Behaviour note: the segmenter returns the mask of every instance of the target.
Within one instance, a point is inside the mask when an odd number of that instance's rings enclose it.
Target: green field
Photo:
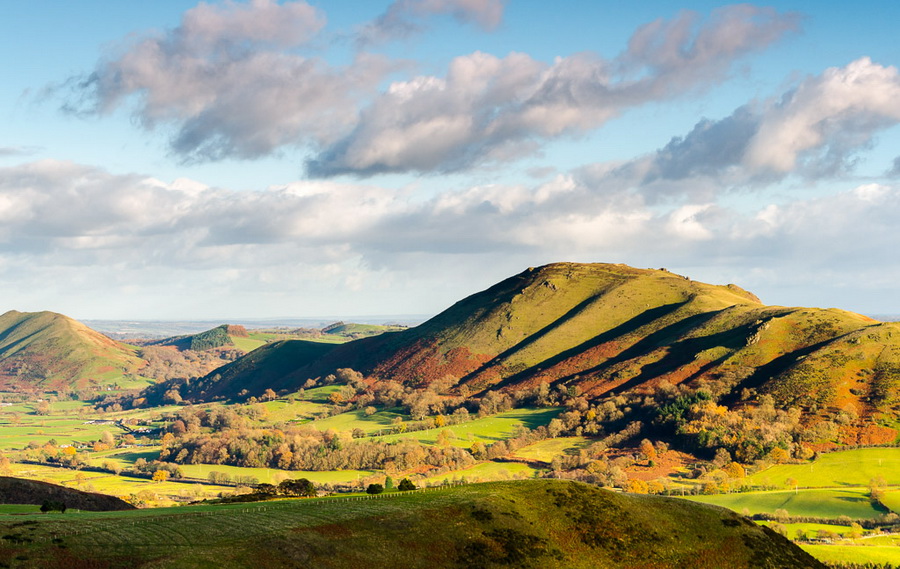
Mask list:
[[[454,482],[465,481],[469,483],[496,480],[504,480],[532,478],[538,470],[524,463],[510,462],[486,462],[478,464],[467,469],[453,471],[423,479],[420,483],[428,485],[440,484],[445,481]]]
[[[340,432],[350,432],[358,428],[368,434],[376,433],[380,431],[389,431],[392,427],[392,421],[397,417],[408,420],[408,417],[395,410],[379,411],[371,415],[366,415],[365,410],[355,410],[314,421],[308,424],[321,431],[334,430]]]
[[[487,444],[506,439],[511,438],[519,427],[526,427],[530,429],[545,425],[562,412],[562,408],[542,408],[540,409],[516,409],[477,419],[455,425],[378,437],[381,440],[388,442],[406,439],[412,439],[427,444],[436,444],[440,432],[446,430],[453,434],[454,438],[450,443],[456,446],[468,448],[474,441],[479,440]]]
[[[563,454],[574,454],[578,451],[590,445],[592,440],[585,437],[570,436],[572,437],[558,437],[537,442],[518,449],[514,454],[515,457],[527,460],[538,461],[549,463],[556,456]]]
[[[828,563],[889,563],[895,565],[900,564],[900,547],[894,546],[843,545],[800,544],[800,547],[821,561]]]
[[[853,519],[863,519],[874,518],[886,512],[874,507],[868,499],[868,488],[847,488],[843,489],[802,489],[798,491],[769,491],[685,497],[691,500],[725,507],[739,513],[747,511],[751,514],[763,513],[774,514],[777,509],[785,509],[790,516],[804,516],[826,518],[835,518],[845,515]]]
[[[892,511],[896,513],[900,513],[900,491],[894,491],[886,492],[881,499],[881,503]]]
[[[792,478],[802,487],[867,486],[872,478],[883,476],[889,485],[900,485],[900,448],[883,448],[879,447],[858,449],[822,454],[813,463],[776,465],[753,475],[747,479],[750,484],[784,486],[787,479]]]
[[[327,483],[331,484],[350,483],[374,475],[375,471],[357,470],[325,471],[290,471],[271,468],[254,468],[223,465],[191,465],[185,464],[180,467],[185,476],[203,479],[208,478],[210,472],[219,472],[233,477],[242,476],[249,476],[257,478],[262,483],[271,483],[276,484],[284,479],[306,478],[317,484]]]
[[[250,337],[230,336],[231,341],[234,343],[235,347],[245,352],[249,352],[261,346],[267,344],[265,340]]]

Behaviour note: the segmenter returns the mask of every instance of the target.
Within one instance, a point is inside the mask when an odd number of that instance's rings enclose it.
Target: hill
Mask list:
[[[140,513],[98,517],[72,517],[63,528],[55,518],[36,518],[27,543],[4,547],[4,553],[23,567],[73,567],[90,560],[95,566],[112,567],[384,567],[592,567],[663,567],[732,569],[756,567],[820,568],[824,566],[779,535],[723,509],[667,498],[618,494],[577,483],[554,481],[525,481],[474,485],[439,490],[393,494],[374,499],[293,500],[254,505],[180,508],[151,515]],[[15,536],[20,531],[1,519],[4,533]],[[43,537],[64,531],[55,543]]]
[[[0,504],[30,504],[41,505],[46,501],[51,501],[63,504],[68,508],[89,511],[115,511],[132,510],[136,508],[116,497],[94,493],[84,492],[45,482],[10,477],[0,476]]]
[[[89,387],[92,381],[135,371],[144,364],[137,356],[134,349],[114,341],[78,322],[60,314],[49,312],[30,313],[10,311],[0,316],[0,390],[35,390],[46,391]]]
[[[811,409],[851,410],[860,417],[900,410],[900,323],[883,323],[844,310],[769,306],[736,285],[718,286],[697,282],[664,270],[637,269],[621,265],[558,263],[528,270],[462,300],[418,327],[353,341],[323,353],[321,358],[297,358],[294,366],[278,365],[279,374],[265,368],[265,364],[235,366],[226,380],[236,386],[219,385],[218,394],[233,395],[250,382],[265,386],[252,378],[264,373],[280,387],[298,389],[307,379],[323,376],[339,368],[353,368],[373,380],[393,379],[413,387],[426,387],[439,380],[455,385],[450,393],[476,395],[500,389],[515,394],[544,385],[577,390],[590,400],[627,392],[652,391],[663,385],[707,386],[731,406],[749,394],[771,394],[780,406],[801,405]]]

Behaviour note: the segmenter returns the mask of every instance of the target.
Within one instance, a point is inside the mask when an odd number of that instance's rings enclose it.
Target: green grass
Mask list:
[[[468,448],[476,440],[481,441],[487,444],[512,437],[518,428],[522,426],[532,429],[547,424],[554,418],[562,412],[562,408],[545,408],[543,409],[516,409],[477,419],[456,425],[384,436],[378,438],[387,442],[405,439],[412,439],[427,444],[436,444],[440,432],[444,430],[450,431],[455,437],[450,443],[456,446]]]
[[[369,434],[391,429],[392,422],[397,416],[408,420],[408,416],[398,412],[386,410],[377,412],[367,416],[364,410],[354,410],[315,421],[308,424],[321,431],[332,430],[340,432],[350,432],[356,429],[360,429]]]
[[[251,337],[229,336],[235,347],[245,352],[249,352],[267,343],[265,340],[255,338]]]
[[[807,523],[788,523],[783,525],[787,531],[788,538],[793,539],[797,536],[798,531],[802,531],[808,536],[815,537],[818,531],[823,530],[843,536],[850,533],[851,529],[849,526],[829,524]],[[762,525],[772,525],[778,522],[758,522]]]
[[[846,488],[844,489],[815,489],[811,490],[754,492],[686,497],[691,500],[725,507],[742,514],[746,509],[750,514],[765,513],[774,514],[777,509],[784,509],[792,516],[804,516],[826,518],[835,518],[845,515],[853,519],[864,519],[875,518],[885,512],[874,507],[868,499],[868,488]]]
[[[821,561],[828,563],[881,563],[900,564],[900,547],[894,546],[834,545],[801,544],[800,547]]]
[[[190,507],[110,513],[75,513],[0,517],[0,534],[27,537],[29,541],[4,550],[18,556],[16,567],[59,567],[86,566],[73,560],[90,559],[93,566],[116,568],[143,566],[150,559],[153,567],[293,567],[297,566],[366,567],[511,566],[617,569],[641,565],[693,568],[701,554],[706,567],[750,568],[759,565],[753,560],[765,555],[770,566],[797,567],[796,563],[784,564],[787,554],[752,524],[743,524],[726,513],[684,502],[611,493],[583,485],[547,480],[462,486],[421,492],[391,493],[375,498],[362,497],[329,499],[283,500],[264,503]]]
[[[549,463],[556,456],[564,454],[575,454],[579,450],[584,448],[591,444],[592,440],[588,438],[572,436],[573,437],[560,437],[544,440],[521,448],[514,453],[515,457],[529,460],[545,462]]]
[[[900,512],[900,491],[890,491],[885,493],[881,499],[881,503],[892,511],[896,513]]]
[[[470,483],[497,480],[524,479],[533,477],[538,470],[523,463],[511,462],[485,462],[466,469],[453,471],[423,479],[424,484],[439,484],[445,481],[456,482],[464,480]]]
[[[306,478],[315,483],[341,484],[355,482],[360,479],[373,475],[375,471],[359,470],[325,471],[290,471],[277,469],[240,467],[227,465],[215,465],[205,464],[201,465],[179,465],[185,476],[196,478],[206,479],[211,471],[219,472],[233,477],[240,476],[253,476],[263,483],[277,483],[283,479],[291,479]]]
[[[783,485],[788,478],[796,479],[800,487],[867,486],[872,479],[882,475],[889,485],[900,484],[900,448],[885,448],[879,447],[858,449],[822,454],[814,462],[801,464],[785,464],[773,466],[747,478],[748,482],[757,485]]]

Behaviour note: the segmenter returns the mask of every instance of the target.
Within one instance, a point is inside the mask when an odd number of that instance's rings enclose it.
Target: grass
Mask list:
[[[793,478],[802,487],[866,486],[874,477],[883,476],[889,484],[900,484],[900,448],[878,447],[848,450],[820,455],[814,462],[802,464],[783,464],[774,466],[748,477],[748,482],[757,485],[784,485],[787,478]]]
[[[412,439],[427,444],[436,444],[440,432],[446,430],[453,434],[454,438],[450,443],[456,446],[468,448],[476,440],[481,441],[487,444],[512,437],[520,426],[532,429],[538,426],[549,424],[551,420],[561,413],[562,408],[545,408],[541,409],[516,409],[477,419],[456,425],[411,432],[383,436],[378,439],[388,442],[406,439]]]
[[[900,564],[900,547],[894,546],[843,545],[800,544],[801,548],[823,562],[828,563],[879,563],[883,564],[887,563],[895,565]]]
[[[229,336],[235,347],[245,352],[249,352],[267,343],[265,340],[255,338],[251,337]]]
[[[486,484],[368,497],[292,500],[224,506],[203,506],[127,512],[0,516],[0,532],[10,537],[2,560],[23,567],[65,567],[88,566],[78,560],[90,559],[93,566],[116,568],[142,566],[152,559],[152,567],[289,567],[302,566],[355,567],[518,566],[616,569],[650,563],[659,567],[756,567],[762,555],[771,566],[799,567],[789,553],[766,537],[759,528],[716,510],[684,502],[611,493],[583,485],[547,480]]]
[[[591,444],[592,440],[585,437],[571,436],[573,437],[560,437],[544,440],[521,448],[514,453],[515,457],[527,460],[544,462],[549,463],[556,456],[564,454],[573,454]]]
[[[826,518],[835,518],[845,515],[853,519],[864,519],[875,518],[885,512],[873,506],[869,500],[867,488],[845,488],[841,489],[802,489],[798,491],[768,491],[686,497],[691,500],[725,507],[739,513],[747,511],[751,514],[763,513],[774,514],[777,509],[784,509],[792,516],[804,516]]]
[[[881,499],[881,503],[892,511],[896,513],[900,512],[900,491],[893,491],[889,492],[885,492]]]
[[[510,462],[485,462],[466,469],[453,471],[423,479],[423,484],[439,484],[445,481],[454,482],[465,481],[470,483],[487,481],[532,478],[538,470],[524,463]]]
[[[377,412],[367,416],[364,410],[354,410],[314,421],[309,424],[321,431],[332,430],[343,432],[349,432],[355,429],[360,429],[368,434],[391,429],[392,421],[397,417],[408,420],[408,416],[396,411],[386,410]]]
[[[291,479],[306,478],[317,484],[335,484],[355,482],[361,478],[365,478],[374,474],[374,471],[362,470],[318,471],[292,471],[269,468],[255,468],[204,464],[202,465],[181,465],[180,467],[185,476],[196,478],[206,479],[212,471],[219,472],[233,477],[240,476],[251,476],[257,478],[262,483],[277,483],[284,479]]]

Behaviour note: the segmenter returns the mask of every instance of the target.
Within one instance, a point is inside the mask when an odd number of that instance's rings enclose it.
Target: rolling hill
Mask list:
[[[60,314],[49,312],[39,312],[33,313],[10,311],[0,316],[0,390],[26,391],[31,390],[46,391],[89,387],[93,381],[132,372],[140,368],[144,363],[136,354],[134,349],[114,341],[78,322]]]
[[[393,379],[414,387],[425,387],[437,380],[453,379],[455,393],[477,394],[499,389],[510,391],[532,389],[543,383],[577,389],[590,400],[632,390],[651,390],[661,384],[707,385],[733,404],[747,391],[771,394],[779,405],[799,405],[809,408],[851,409],[861,417],[900,410],[900,323],[882,323],[861,315],[837,309],[768,306],[737,285],[709,285],[663,270],[637,269],[622,265],[559,263],[527,270],[460,301],[418,327],[349,342],[315,356],[307,352],[288,366],[283,356],[270,368],[265,357],[231,367],[228,374],[219,372],[218,395],[232,396],[249,384],[266,387],[257,379],[262,373],[279,388],[290,389],[342,367],[357,369],[372,380]]]
[[[677,567],[685,569],[824,568],[822,564],[773,531],[723,509],[669,498],[619,494],[578,483],[538,480],[473,485],[422,492],[408,492],[372,498],[293,500],[253,505],[178,508],[174,510],[79,516],[64,520],[56,516],[0,521],[4,533],[14,539],[0,550],[0,562],[16,559],[16,567],[227,567],[402,567],[415,568],[456,567],[595,568]]]

